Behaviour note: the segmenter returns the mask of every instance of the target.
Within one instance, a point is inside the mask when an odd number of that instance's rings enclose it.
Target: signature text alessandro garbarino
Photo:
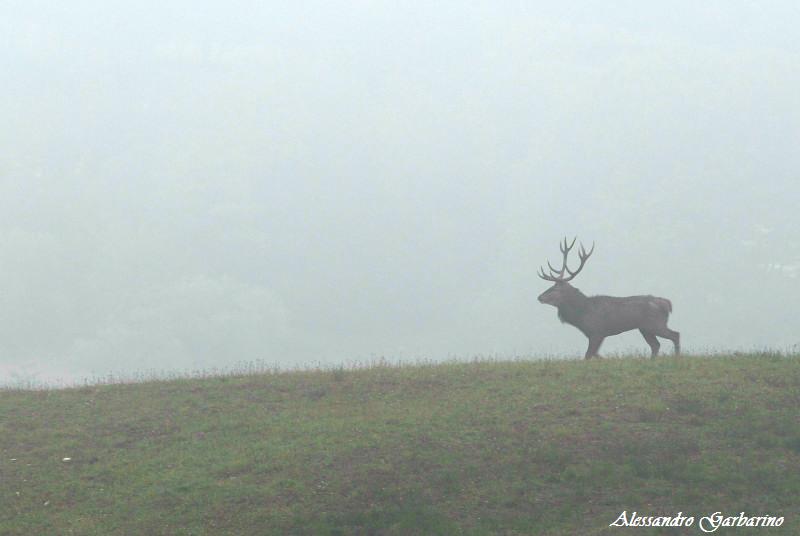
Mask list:
[[[630,513],[624,511],[608,526],[613,527],[691,527],[696,525],[702,531],[708,533],[714,532],[723,527],[781,527],[785,521],[783,516],[762,515],[752,516],[742,512],[737,515],[727,515],[722,512],[718,512],[700,517],[687,516],[680,512],[674,515],[663,516],[641,515],[634,511]]]

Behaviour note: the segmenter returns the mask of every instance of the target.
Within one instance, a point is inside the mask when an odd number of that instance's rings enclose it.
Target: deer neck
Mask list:
[[[562,302],[558,307],[558,316],[561,321],[580,328],[580,326],[588,305],[588,298],[578,289],[573,287]]]

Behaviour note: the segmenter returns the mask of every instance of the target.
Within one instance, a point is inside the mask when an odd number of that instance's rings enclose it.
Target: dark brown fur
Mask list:
[[[568,283],[561,270],[560,276],[551,268],[551,275],[543,278],[554,282],[553,286],[539,296],[539,302],[557,307],[560,321],[577,327],[589,340],[589,345],[584,358],[599,357],[598,350],[606,337],[632,330],[638,329],[650,347],[652,357],[657,356],[660,346],[657,336],[673,341],[676,356],[680,353],[680,334],[667,326],[668,317],[672,310],[672,305],[669,299],[647,295],[623,297],[601,296],[588,297],[579,290]],[[581,266],[576,272],[570,272],[572,278],[579,272],[589,255],[581,248]],[[565,267],[567,254],[571,246],[567,246],[565,240],[563,250]]]

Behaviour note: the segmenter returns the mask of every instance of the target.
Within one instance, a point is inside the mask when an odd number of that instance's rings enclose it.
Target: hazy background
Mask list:
[[[686,351],[800,347],[800,31],[800,5],[795,2],[613,2],[435,2],[47,2],[25,0],[0,5],[0,380],[79,378],[95,374],[225,367],[254,359],[285,366],[344,363],[381,357],[409,360],[557,354],[582,357],[586,339],[535,299],[549,285],[535,277],[538,265],[559,259],[558,239],[568,233],[598,247],[575,284],[588,294],[657,294],[673,300],[672,327],[682,332]],[[648,350],[638,332],[606,340],[603,351]]]

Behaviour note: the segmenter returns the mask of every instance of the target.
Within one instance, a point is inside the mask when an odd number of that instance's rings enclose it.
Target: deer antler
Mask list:
[[[588,253],[586,251],[582,243],[580,243],[579,257],[580,263],[579,267],[574,272],[568,268],[567,263],[568,255],[575,243],[577,237],[568,245],[566,236],[563,241],[558,245],[563,256],[562,268],[559,271],[552,267],[548,259],[547,264],[550,270],[550,274],[546,274],[541,266],[538,275],[542,279],[554,282],[567,282],[572,280],[582,269],[586,261],[593,252],[595,245],[593,241],[592,247]],[[569,273],[568,277],[563,276],[565,272]]]

